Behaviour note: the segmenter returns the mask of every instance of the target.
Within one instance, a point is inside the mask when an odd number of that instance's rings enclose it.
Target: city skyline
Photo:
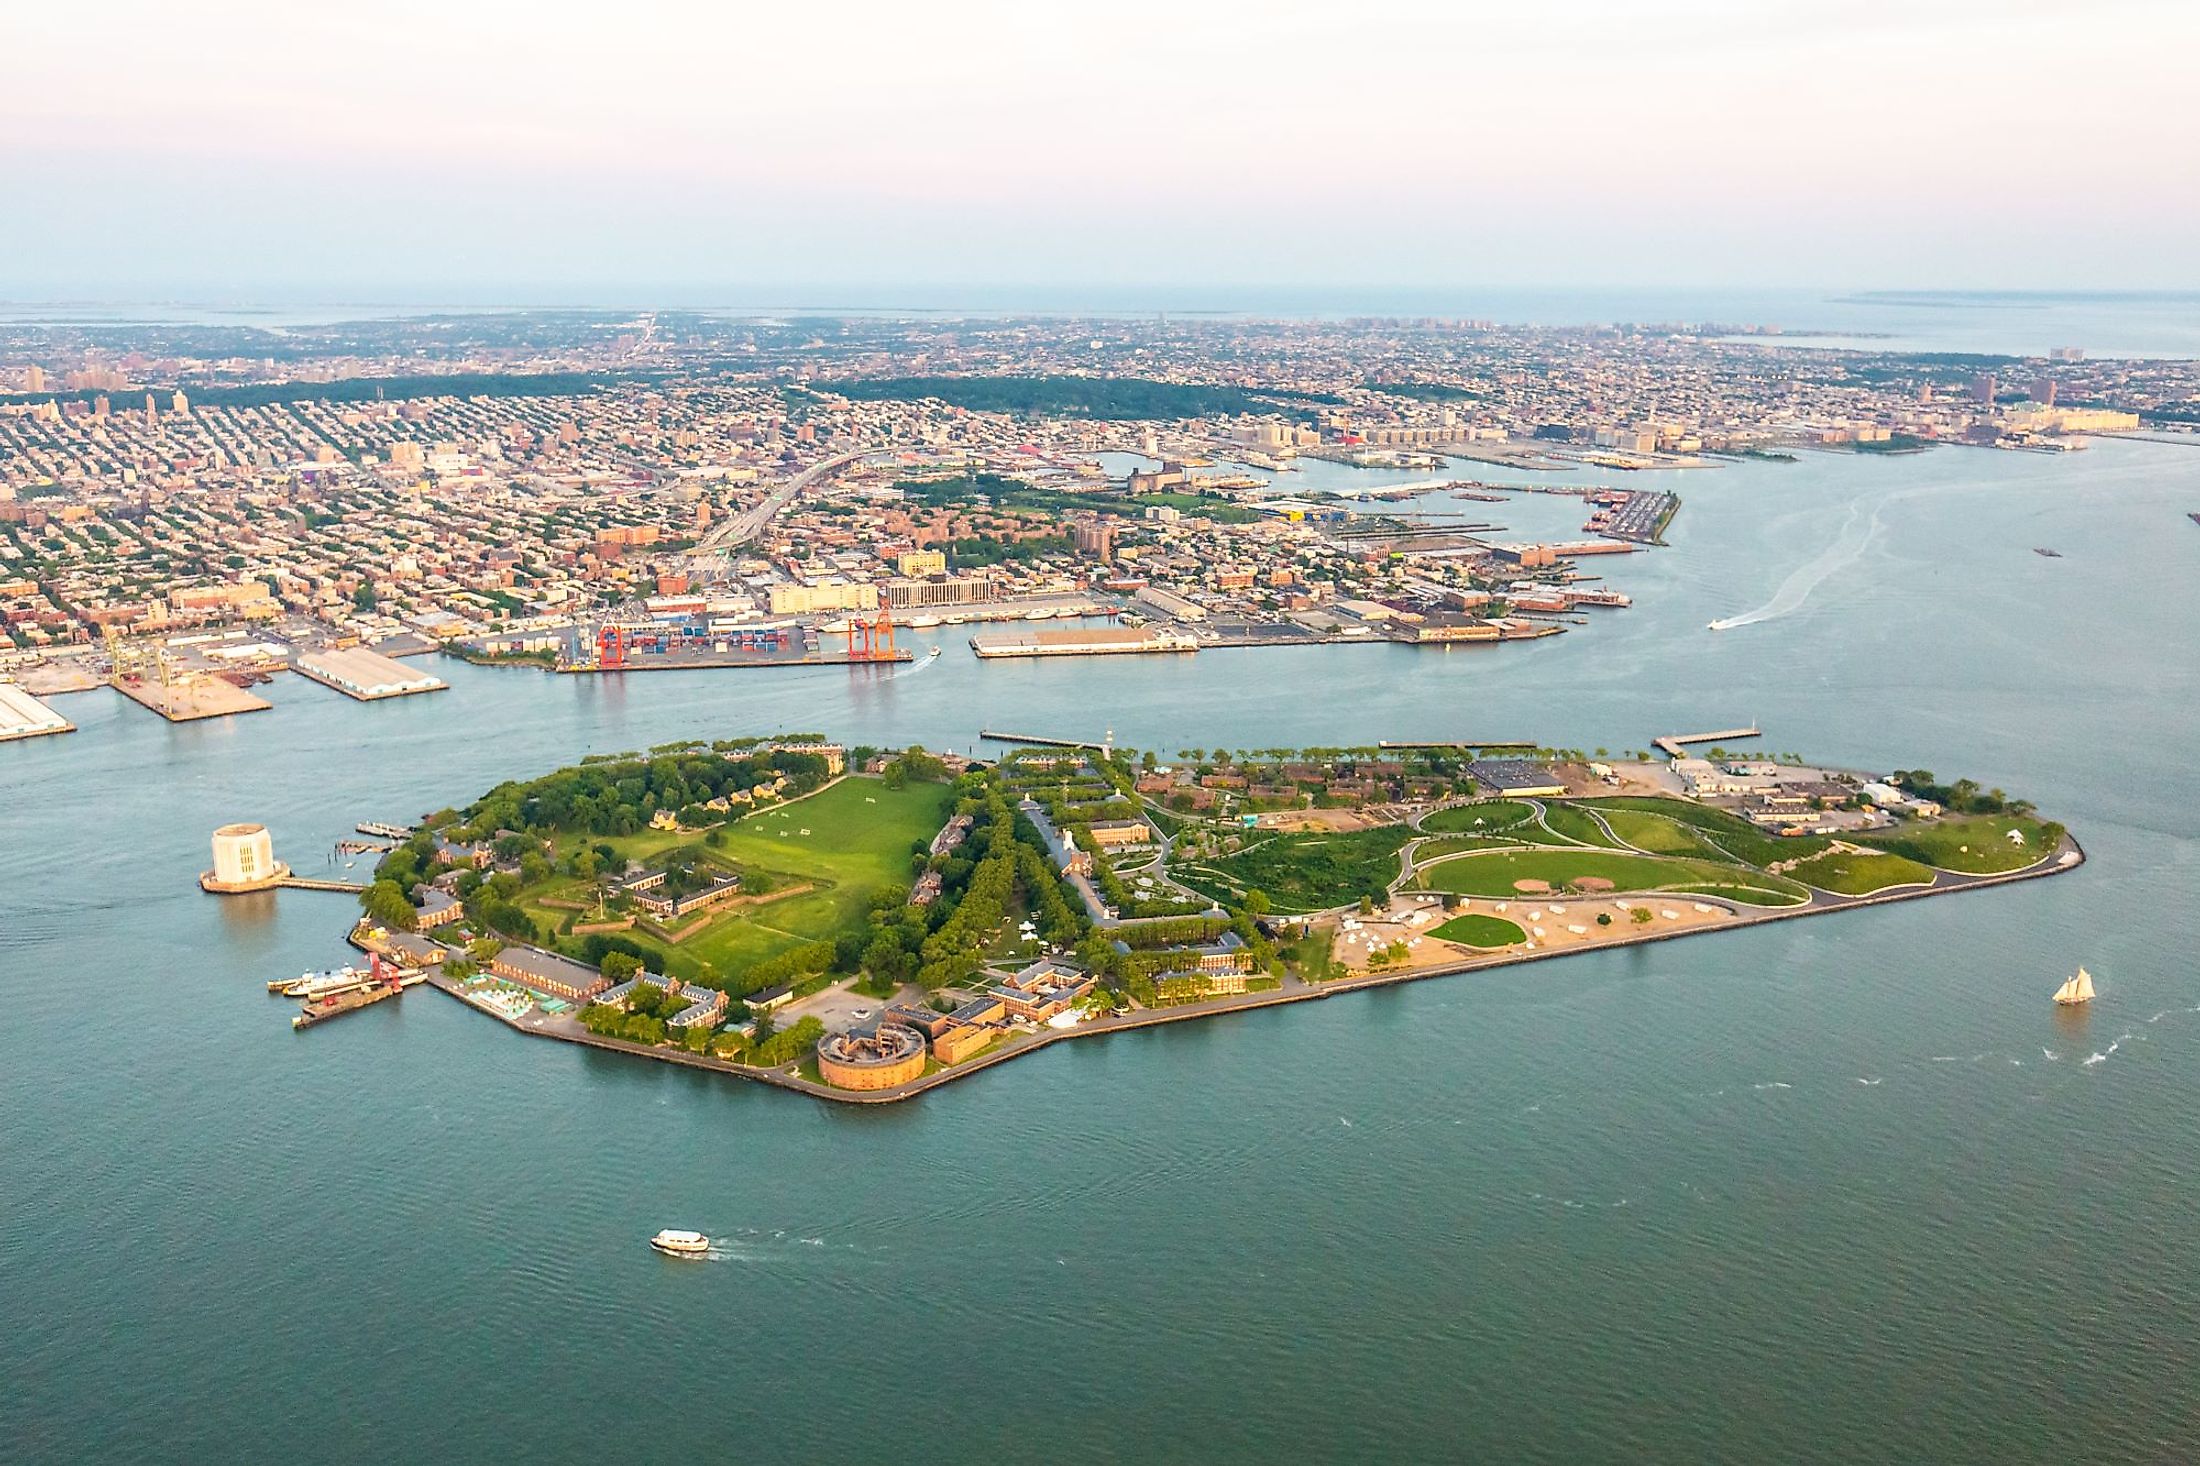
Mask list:
[[[2194,282],[2200,209],[2158,167],[2200,142],[2200,115],[2177,104],[2176,59],[2200,33],[2189,11],[2135,0],[2077,15],[2049,6],[1798,6],[1775,15],[1722,0],[1628,8],[1587,0],[1528,16],[1492,6],[1118,8],[1105,26],[969,0],[917,12],[845,5],[826,17],[629,7],[612,16],[482,3],[384,10],[376,20],[240,2],[186,14],[126,0],[95,33],[50,12],[17,22],[33,64],[0,104],[0,184],[38,227],[18,232],[0,291],[14,297],[351,290],[408,295],[501,291],[507,301],[751,291],[1083,287],[1132,295],[1205,282],[1225,292],[1320,282],[1369,290],[1482,286],[2174,288]]]

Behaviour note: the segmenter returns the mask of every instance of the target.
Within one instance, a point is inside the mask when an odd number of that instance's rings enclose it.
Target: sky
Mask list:
[[[102,0],[95,6],[10,6],[0,111],[0,298],[128,299],[183,292],[262,297],[739,302],[794,291],[1214,288],[1733,287],[2200,289],[2200,107],[2188,71],[2200,47],[2200,5],[2152,0],[1846,0],[1339,0],[1118,0],[1102,6],[943,0],[920,4],[513,0],[201,0]]]

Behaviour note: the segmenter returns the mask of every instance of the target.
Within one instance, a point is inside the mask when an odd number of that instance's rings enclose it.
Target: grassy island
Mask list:
[[[1909,769],[1878,777],[1781,758],[1606,761],[1576,752],[1436,746],[1178,752],[1017,747],[990,762],[839,745],[802,735],[671,744],[644,753],[592,758],[436,814],[381,859],[355,941],[432,971],[431,982],[523,1031],[746,1075],[829,1098],[896,1099],[1061,1040],[1420,978],[2054,874],[2084,859],[2065,830],[2002,792]]]

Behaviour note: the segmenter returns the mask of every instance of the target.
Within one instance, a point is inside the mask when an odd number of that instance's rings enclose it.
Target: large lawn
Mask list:
[[[1616,841],[1585,808],[1568,803],[1553,802],[1545,806],[1544,825],[1549,832],[1561,839],[1604,848],[1616,848]]]
[[[1846,895],[1864,895],[1905,885],[1930,885],[1935,873],[1925,865],[1893,853],[1858,853],[1848,850],[1829,850],[1791,866],[1791,876],[1823,890]]]
[[[1613,810],[1630,810],[1662,815],[1702,833],[1730,856],[1746,864],[1761,866],[1777,861],[1800,858],[1825,849],[1828,843],[1823,836],[1779,836],[1765,831],[1729,811],[1678,798],[1627,796],[1597,800],[1596,807],[1610,818]]]
[[[1613,831],[1631,846],[1650,853],[1729,861],[1735,858],[1691,826],[1664,815],[1633,809],[1605,808],[1600,811]]]
[[[1447,859],[1425,870],[1424,878],[1429,889],[1504,899],[1520,896],[1514,882],[1541,879],[1556,889],[1587,876],[1612,881],[1617,893],[1688,889],[1719,891],[1747,890],[1799,902],[1808,898],[1804,888],[1780,877],[1701,860],[1671,859],[1596,849],[1540,849],[1475,853]]]
[[[775,891],[808,884],[814,889],[780,899],[732,908],[707,929],[669,949],[640,931],[618,933],[669,954],[669,965],[677,972],[706,961],[727,976],[803,942],[833,938],[861,917],[872,894],[886,886],[911,882],[911,843],[930,840],[947,818],[954,795],[944,784],[914,783],[896,791],[875,778],[852,775],[803,800],[755,812],[722,829],[719,845],[706,845],[702,834],[653,831],[607,840],[623,857],[646,861],[678,846],[693,847],[712,861],[766,877]],[[577,896],[585,883],[564,879],[524,893],[523,906],[555,926],[572,914],[539,906],[539,897]]]
[[[1912,822],[1859,839],[1859,843],[1869,843],[1910,859],[1967,875],[2001,873],[2026,867],[2053,853],[2063,834],[2063,826],[2027,816],[1955,816],[1926,822]],[[2024,836],[2021,843],[2009,839],[2012,830]]]

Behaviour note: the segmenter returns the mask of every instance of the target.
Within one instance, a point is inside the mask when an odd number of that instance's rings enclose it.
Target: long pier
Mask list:
[[[1387,750],[1450,749],[1474,750],[1487,749],[1525,749],[1540,746],[1533,742],[1525,740],[1438,740],[1416,741],[1379,740],[1376,747]]]
[[[1653,740],[1654,745],[1670,758],[1678,759],[1685,756],[1684,747],[1688,745],[1757,738],[1761,736],[1761,730],[1753,725],[1748,727],[1690,734],[1672,734],[1659,736]]]
[[[994,742],[1098,751],[1105,751],[1107,745],[1097,742],[984,730],[980,730],[980,738]]]

